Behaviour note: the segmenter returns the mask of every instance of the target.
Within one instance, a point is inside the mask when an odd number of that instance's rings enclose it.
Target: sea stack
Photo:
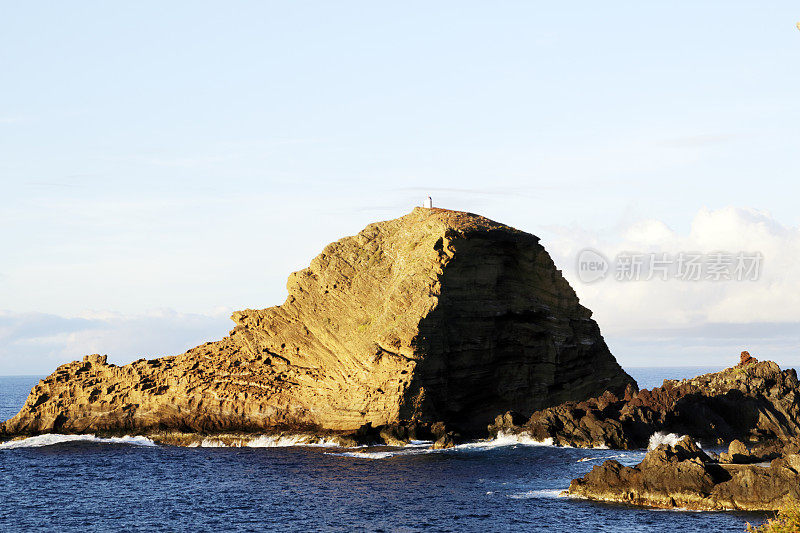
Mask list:
[[[201,345],[180,355],[116,366],[97,354],[62,366],[35,386],[20,413],[0,426],[0,434],[11,436],[44,433],[124,432],[141,433],[169,430],[204,433],[303,430],[353,431],[368,423],[377,426],[407,422],[430,424],[440,421],[465,434],[481,434],[496,415],[512,410],[526,415],[568,401],[580,401],[610,391],[618,395],[635,382],[619,366],[604,342],[597,325],[535,236],[468,212],[418,208],[398,219],[370,224],[361,232],[328,245],[307,268],[289,275],[287,301],[272,308],[234,312],[235,327],[225,339]]]

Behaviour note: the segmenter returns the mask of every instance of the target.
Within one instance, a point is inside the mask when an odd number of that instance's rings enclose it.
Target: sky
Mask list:
[[[597,321],[622,366],[724,366],[736,362],[741,349],[788,367],[800,364],[800,183],[800,68],[800,6],[795,2],[694,1],[648,2],[267,2],[2,2],[0,41],[0,374],[44,374],[87,353],[107,353],[113,362],[178,353],[229,332],[231,311],[282,304],[288,273],[305,267],[326,243],[357,232],[370,222],[402,216],[430,194],[438,206],[474,212],[537,235]],[[603,280],[586,284],[577,276],[576,257],[589,246],[611,260],[621,252],[759,252],[764,259],[755,281]]]

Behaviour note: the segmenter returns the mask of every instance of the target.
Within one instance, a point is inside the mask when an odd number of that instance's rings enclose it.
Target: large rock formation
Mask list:
[[[788,454],[767,464],[745,464],[752,462],[746,447],[740,442],[733,444],[725,457],[729,462],[718,462],[703,451],[687,436],[674,445],[663,444],[648,453],[640,464],[629,468],[612,459],[596,466],[582,478],[572,480],[567,494],[594,500],[664,508],[682,508],[702,510],[744,510],[755,511],[778,510],[800,499],[800,455]],[[730,462],[737,455],[742,456],[743,461]]]
[[[800,436],[800,399],[795,369],[781,370],[776,363],[769,361],[759,362],[744,351],[741,363],[733,368],[680,381],[668,380],[661,387],[636,392],[632,387],[622,395],[607,392],[596,398],[580,402],[570,402],[535,412],[529,419],[513,421],[508,417],[499,417],[489,430],[495,433],[500,431],[527,434],[539,440],[552,439],[556,444],[583,447],[605,446],[623,449],[647,447],[649,438],[656,432],[686,434],[706,443],[720,443],[738,439],[753,441],[783,440]]]
[[[0,427],[7,436],[51,432],[151,432],[171,429],[192,432],[311,430],[351,431],[367,424],[379,426],[405,420],[429,424],[438,420],[467,433],[483,430],[496,414],[512,409],[526,413],[572,400],[582,400],[609,390],[619,394],[634,381],[615,362],[600,334],[599,328],[534,236],[470,213],[418,208],[403,218],[369,225],[357,235],[330,244],[306,268],[289,276],[287,300],[281,306],[233,313],[236,326],[224,339],[199,346],[180,355],[116,366],[97,354],[62,366],[35,386],[20,413]]]

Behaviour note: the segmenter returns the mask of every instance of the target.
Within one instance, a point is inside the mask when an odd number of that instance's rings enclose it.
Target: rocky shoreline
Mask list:
[[[729,451],[716,457],[702,450],[688,435],[674,445],[663,444],[648,452],[642,462],[631,468],[613,460],[606,461],[582,477],[572,481],[566,493],[571,496],[606,502],[671,509],[708,510],[776,511],[800,499],[800,455],[791,452],[768,461],[769,456],[753,455],[741,441],[731,443]]]
[[[771,361],[759,362],[744,351],[739,364],[729,369],[680,381],[666,381],[662,387],[639,391],[630,386],[620,398],[609,392],[582,402],[569,402],[535,412],[528,418],[509,410],[486,429],[491,438],[513,438],[570,447],[640,449],[654,442],[653,434],[674,442],[656,445],[637,466],[625,466],[614,460],[605,461],[580,478],[572,480],[566,496],[605,502],[668,509],[762,511],[777,511],[800,498],[800,419],[796,405],[797,378],[794,370],[782,370]],[[398,447],[429,442],[432,449],[446,449],[467,441],[458,431],[441,422],[402,421],[375,426],[368,422],[352,432],[298,427],[269,432],[201,432],[170,429],[148,432],[144,436],[155,444],[191,447],[337,446],[345,449],[372,446]],[[726,452],[718,454],[703,449],[698,442],[717,446],[732,436]],[[123,430],[99,431],[97,437],[122,437]]]
[[[71,435],[90,434],[100,438],[118,438],[134,436],[148,439],[157,444],[172,446],[193,447],[213,443],[220,446],[237,447],[245,446],[255,440],[295,443],[299,445],[328,445],[350,448],[369,446],[386,446],[401,447],[417,442],[430,442],[431,449],[445,449],[466,442],[461,434],[440,422],[431,424],[427,423],[404,422],[373,427],[370,422],[354,431],[339,431],[305,428],[286,428],[263,432],[245,432],[237,431],[203,432],[175,430],[171,429],[132,433],[126,430],[103,430],[79,433],[44,433],[13,435],[0,434],[0,443],[21,440],[45,434],[56,435]]]
[[[794,369],[781,370],[776,363],[769,361],[760,362],[743,351],[740,363],[732,368],[679,381],[668,380],[660,387],[638,391],[630,387],[620,396],[611,392],[580,402],[569,402],[534,412],[529,418],[512,412],[497,417],[489,429],[490,433],[501,431],[525,434],[537,440],[553,439],[554,444],[577,447],[606,447],[618,449],[646,448],[652,435],[656,432],[686,434],[703,443],[718,445],[737,439],[750,442],[760,442],[789,439],[800,436],[800,406],[797,374]]]

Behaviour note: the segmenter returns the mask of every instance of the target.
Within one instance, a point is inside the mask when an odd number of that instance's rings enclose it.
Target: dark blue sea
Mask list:
[[[644,532],[743,531],[747,522],[762,523],[766,515],[725,512],[660,511],[594,503],[558,496],[576,478],[609,457],[626,464],[639,463],[645,451],[585,450],[499,441],[464,445],[450,450],[431,452],[423,446],[347,450],[335,447],[184,448],[155,445],[143,438],[106,440],[89,437],[69,441],[64,437],[52,436],[21,442],[0,444],[0,531],[344,531],[553,531],[570,533],[604,531]],[[0,377],[0,418],[6,419],[16,414],[38,377]],[[628,368],[643,388],[660,385],[663,379],[688,377],[719,368]]]

